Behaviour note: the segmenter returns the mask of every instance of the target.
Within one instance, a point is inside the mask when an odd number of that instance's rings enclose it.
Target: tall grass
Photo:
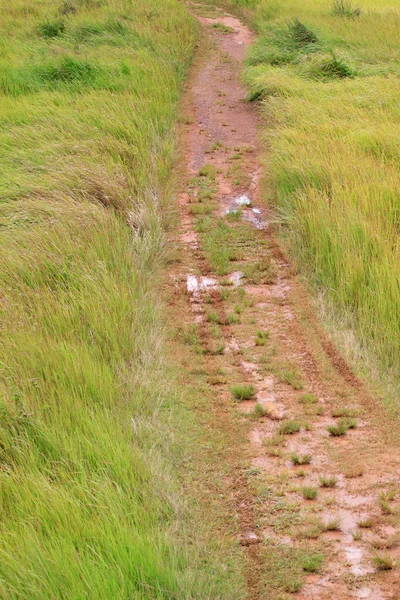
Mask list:
[[[250,90],[249,99],[261,99],[266,122],[265,135],[269,149],[268,176],[271,190],[295,260],[325,294],[326,299],[336,306],[337,314],[351,322],[362,346],[379,361],[381,371],[398,378],[400,347],[400,269],[399,262],[400,154],[398,140],[400,132],[400,113],[397,99],[399,82],[400,48],[399,42],[400,14],[398,6],[389,0],[363,0],[346,4],[347,11],[334,10],[334,3],[326,0],[283,0],[261,0],[254,2],[250,18],[259,34],[248,56],[245,78]],[[300,23],[312,36],[307,43],[299,43],[295,33],[296,23]],[[391,398],[392,405],[399,407],[397,398]],[[234,5],[249,6],[240,0]]]
[[[16,0],[12,2],[0,1],[0,243],[1,247],[0,478],[0,597],[23,599],[91,598],[96,599],[226,598],[224,566],[211,564],[200,551],[191,551],[174,465],[185,442],[182,430],[179,444],[174,441],[173,428],[178,428],[179,396],[164,355],[162,323],[158,298],[158,273],[166,258],[164,227],[167,218],[174,123],[182,80],[196,39],[195,23],[176,0],[63,0]]]

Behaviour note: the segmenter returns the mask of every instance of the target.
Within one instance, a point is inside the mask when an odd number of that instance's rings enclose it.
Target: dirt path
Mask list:
[[[184,248],[184,266],[172,272],[181,294],[185,292],[192,316],[195,342],[201,346],[210,382],[215,392],[216,411],[221,410],[220,421],[239,419],[247,435],[246,445],[238,442],[237,451],[244,452],[248,467],[225,483],[235,497],[235,515],[247,563],[248,598],[275,599],[288,597],[338,600],[360,598],[375,600],[400,598],[399,568],[391,568],[400,557],[400,521],[400,449],[377,405],[355,377],[319,327],[311,303],[274,238],[268,208],[261,199],[257,116],[251,106],[244,102],[245,92],[238,81],[245,49],[251,41],[251,32],[236,19],[221,12],[207,18],[197,9],[204,32],[201,53],[186,97],[186,121],[183,144],[186,156],[186,184],[180,198],[181,224],[180,238]],[[252,398],[235,401],[234,393]]]

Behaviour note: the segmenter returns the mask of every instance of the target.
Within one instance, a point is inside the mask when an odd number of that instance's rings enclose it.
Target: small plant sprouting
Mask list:
[[[301,465],[310,464],[312,458],[311,455],[307,454],[303,455],[298,455],[294,453],[292,453],[290,458],[293,465],[298,466],[296,465]]]
[[[255,394],[255,389],[253,385],[249,384],[237,384],[230,387],[233,398],[237,401],[249,400],[253,398]]]
[[[293,419],[290,419],[285,421],[281,423],[278,433],[282,435],[290,435],[299,432],[301,428],[301,424],[297,421]]]
[[[326,488],[331,488],[335,487],[338,481],[337,477],[333,476],[321,476],[320,479],[320,483],[321,487]]]
[[[255,341],[255,345],[258,346],[265,346],[266,343],[269,338],[270,334],[270,332],[268,331],[264,331],[258,330],[256,336]]]
[[[317,497],[317,493],[318,495],[317,489],[312,487],[305,486],[301,488],[301,491],[304,498],[308,500],[315,500]]]

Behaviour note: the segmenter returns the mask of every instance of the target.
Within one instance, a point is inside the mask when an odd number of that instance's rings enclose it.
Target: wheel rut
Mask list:
[[[246,437],[231,449],[233,463],[238,460],[225,489],[234,498],[232,519],[238,525],[238,542],[243,548],[249,599],[275,599],[286,597],[346,600],[361,598],[375,600],[400,598],[399,569],[395,568],[400,558],[400,455],[396,435],[392,435],[390,420],[337,352],[318,322],[313,304],[273,234],[273,213],[263,200],[264,183],[260,182],[265,152],[259,144],[259,116],[244,100],[246,93],[239,81],[245,50],[252,41],[252,33],[237,19],[217,9],[213,17],[203,16],[200,4],[193,6],[203,30],[198,59],[185,99],[182,145],[184,156],[184,183],[179,199],[180,228],[179,237],[184,261],[170,272],[181,295],[185,294],[215,398],[218,427],[228,420],[239,420]]]

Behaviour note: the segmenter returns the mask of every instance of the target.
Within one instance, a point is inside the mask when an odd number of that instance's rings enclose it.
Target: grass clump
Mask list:
[[[293,19],[295,20],[289,25],[290,36],[296,46],[306,46],[310,44],[315,44],[318,42],[318,38],[314,32],[297,19]]]
[[[38,25],[38,30],[40,35],[45,38],[48,39],[57,37],[64,33],[65,29],[65,25],[64,21],[58,20],[53,21],[46,21]]]
[[[398,564],[396,559],[388,553],[384,554],[376,554],[373,558],[373,563],[375,567],[378,571],[384,571],[393,570]]]
[[[237,384],[230,387],[233,399],[237,401],[250,400],[255,396],[256,391],[254,386],[250,384]]]
[[[326,488],[332,488],[336,487],[338,481],[337,477],[333,476],[321,476],[320,479],[320,483],[321,487]]]
[[[306,486],[305,486],[301,488],[301,490],[302,494],[305,499],[310,500],[315,500],[317,497],[318,493],[317,489],[312,487]]]
[[[270,336],[270,332],[268,331],[264,331],[258,330],[255,339],[255,345],[258,346],[265,346]]]
[[[364,517],[360,519],[357,522],[358,527],[368,529],[373,527],[374,522],[372,518],[370,517]]]
[[[341,418],[336,424],[327,426],[327,430],[330,435],[336,437],[345,435],[349,429],[353,429],[357,427],[357,423],[355,419],[351,418]]]
[[[280,424],[278,432],[279,432],[279,435],[291,435],[300,431],[301,429],[301,424],[297,421],[293,419],[289,419],[284,421]]]
[[[292,453],[290,459],[294,466],[301,465],[310,464],[312,459],[311,455],[307,454],[301,455],[297,455],[296,453]]]
[[[302,394],[298,399],[299,402],[305,405],[312,405],[317,403],[317,399],[315,395],[311,393],[304,393],[306,394]]]
[[[301,560],[302,567],[305,572],[310,573],[316,573],[320,571],[323,560],[323,556],[320,554],[305,554]]]

